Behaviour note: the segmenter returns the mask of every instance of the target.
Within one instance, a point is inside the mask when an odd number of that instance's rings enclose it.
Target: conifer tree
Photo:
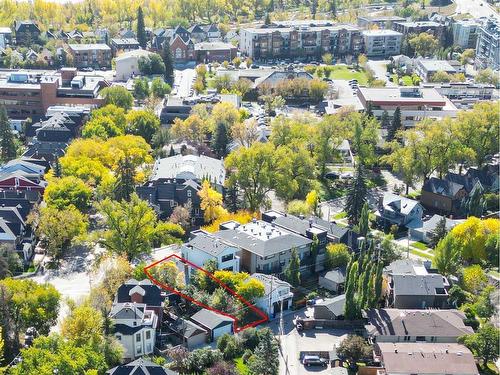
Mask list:
[[[14,136],[10,127],[5,107],[1,105],[0,110],[0,136],[1,158],[3,162],[10,161],[16,157],[16,148],[14,140]]]
[[[383,262],[379,261],[377,265],[376,275],[374,283],[374,288],[375,292],[374,294],[374,298],[372,301],[372,307],[376,307],[376,306],[380,299],[382,295],[382,284],[383,280],[382,276],[383,268]]]
[[[391,141],[395,139],[397,135],[397,132],[402,129],[401,114],[400,106],[399,108],[398,106],[394,112],[392,120],[390,126],[388,130],[387,139],[389,141]]]
[[[135,185],[134,180],[135,172],[132,164],[130,160],[129,156],[126,156],[119,161],[117,172],[117,181],[116,179],[114,194],[115,192],[115,199],[118,201],[124,200],[128,202],[130,201],[131,196],[135,189]]]
[[[353,182],[349,188],[348,193],[346,199],[345,211],[347,214],[348,220],[351,225],[355,225],[358,224],[362,209],[367,199],[367,192],[366,179],[364,173],[363,166],[359,163],[358,163],[355,176]]]
[[[436,247],[440,240],[444,238],[448,232],[446,226],[446,217],[443,216],[438,222],[435,227],[433,231],[431,231],[430,236],[429,247],[434,248]]]
[[[60,178],[62,175],[62,170],[59,159],[57,156],[54,161],[53,172],[54,177]]]
[[[384,129],[389,129],[390,125],[390,121],[388,113],[385,109],[382,114],[380,122],[381,124],[381,128]]]
[[[143,12],[142,7],[139,6],[137,10],[137,29],[136,33],[137,37],[137,40],[142,48],[145,49],[147,45],[147,40],[145,28],[144,16]]]
[[[162,56],[163,61],[165,65],[165,80],[170,83],[173,78],[174,74],[174,65],[173,58],[169,42],[165,41],[163,45]]]
[[[366,238],[367,235],[369,231],[369,206],[367,202],[365,202],[363,206],[359,220],[358,226],[358,231],[360,235],[361,236]]]
[[[293,247],[291,254],[291,258],[289,263],[285,269],[284,272],[286,280],[291,284],[296,287],[300,285],[300,259],[297,250]]]
[[[229,142],[229,137],[228,132],[226,126],[222,123],[218,123],[214,136],[213,145],[213,149],[219,158],[225,157],[227,155],[227,151]]]
[[[347,319],[355,319],[357,316],[357,306],[356,295],[358,275],[358,262],[355,261],[352,265],[350,269],[349,275],[349,279],[347,280],[346,291],[345,295],[346,295],[345,305],[344,312],[344,317]]]

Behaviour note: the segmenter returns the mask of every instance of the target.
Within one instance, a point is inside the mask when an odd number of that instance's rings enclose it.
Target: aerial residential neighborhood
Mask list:
[[[495,375],[500,367],[500,3],[494,0],[295,1],[173,0],[0,0],[0,375],[358,375]]]

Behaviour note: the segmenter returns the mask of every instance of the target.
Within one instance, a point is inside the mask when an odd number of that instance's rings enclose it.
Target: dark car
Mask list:
[[[335,172],[328,172],[323,176],[327,179],[332,180],[336,180],[340,178],[339,174]]]
[[[328,361],[316,355],[305,355],[303,359],[303,364],[308,367],[313,366],[320,366],[327,367],[328,365]]]

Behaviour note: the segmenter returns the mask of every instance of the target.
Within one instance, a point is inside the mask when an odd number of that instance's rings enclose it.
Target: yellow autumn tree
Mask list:
[[[500,220],[491,218],[483,220],[475,217],[469,217],[466,221],[454,227],[450,233],[455,241],[454,241],[460,248],[461,255],[464,260],[475,261],[485,260],[488,255],[486,252],[486,242],[490,236],[498,234],[500,231]]]
[[[198,194],[201,200],[200,206],[204,213],[204,219],[207,224],[226,214],[227,214],[227,210],[223,208],[222,203],[223,203],[222,194],[211,188],[210,183],[206,180],[202,182],[202,187]]]

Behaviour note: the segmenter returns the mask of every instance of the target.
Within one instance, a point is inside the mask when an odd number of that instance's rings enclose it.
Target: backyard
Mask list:
[[[335,66],[330,66],[331,70],[329,77],[330,79],[339,80],[347,80],[356,79],[360,85],[366,85],[368,78],[365,72],[361,69],[357,71],[348,67],[344,65],[339,65]]]

